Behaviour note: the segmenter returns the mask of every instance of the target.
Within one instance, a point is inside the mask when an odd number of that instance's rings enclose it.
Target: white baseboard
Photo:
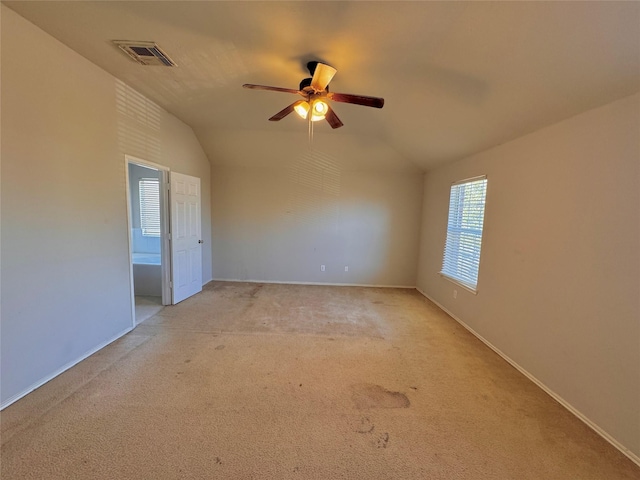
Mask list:
[[[59,369],[36,382],[23,391],[9,398],[0,406],[0,410],[2,410],[38,388],[79,363],[95,353],[133,330],[133,327],[129,327],[110,339],[100,344],[79,357],[79,358],[68,363]]]
[[[640,457],[632,452],[565,400],[559,395],[501,351],[490,342],[438,302],[432,298],[418,287],[416,288],[421,294],[432,302],[496,353],[560,404],[598,434],[632,461],[640,466]]]
[[[360,287],[383,288],[413,289],[415,289],[415,286],[393,285],[381,285],[367,284],[345,283],[314,282],[284,281],[271,281],[251,279],[242,280],[238,279],[214,278],[213,281],[235,282],[244,283],[282,284],[287,285],[306,285],[329,286],[347,286]]]

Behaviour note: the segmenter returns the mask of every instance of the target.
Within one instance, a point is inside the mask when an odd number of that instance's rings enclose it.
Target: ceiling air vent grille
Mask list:
[[[130,57],[137,62],[143,65],[160,65],[170,67],[176,66],[176,63],[172,60],[153,42],[143,42],[123,41],[115,40],[113,43],[115,44]]]

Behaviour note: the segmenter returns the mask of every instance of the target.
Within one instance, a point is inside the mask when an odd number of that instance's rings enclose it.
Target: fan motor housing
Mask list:
[[[299,85],[299,89],[300,91],[304,91],[305,89],[306,88],[311,86],[312,78],[306,78],[302,80]],[[325,92],[329,92],[329,86],[328,84],[325,88]]]

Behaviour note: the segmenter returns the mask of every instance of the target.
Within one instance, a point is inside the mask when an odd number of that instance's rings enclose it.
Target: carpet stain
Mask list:
[[[381,434],[378,438],[375,444],[376,448],[387,448],[387,447],[389,440],[389,434],[385,432],[386,433]]]
[[[219,345],[215,347],[215,350],[221,350],[225,348],[225,345],[223,344],[221,345]]]
[[[372,303],[376,305],[382,305],[391,307],[395,307],[398,305],[394,304],[390,304],[386,303],[383,301],[373,301]]]
[[[250,291],[244,295],[242,296],[250,298],[255,298],[259,291],[262,289],[263,285],[257,285]]]
[[[390,391],[378,385],[365,383],[352,385],[352,399],[357,409],[362,410],[377,408],[409,408],[410,402],[406,395],[400,392],[396,392]]]
[[[361,416],[359,424],[357,428],[356,427],[356,432],[361,434],[372,433],[375,428],[375,425],[371,422],[370,418],[366,416]]]

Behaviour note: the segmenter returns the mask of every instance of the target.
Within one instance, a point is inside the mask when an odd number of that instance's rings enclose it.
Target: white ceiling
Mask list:
[[[334,131],[325,123],[315,125],[316,132],[336,148],[357,146],[364,154],[353,162],[394,163],[388,168],[425,170],[446,161],[462,158],[595,107],[637,92],[640,88],[640,2],[264,2],[78,1],[66,2],[11,1],[2,2],[97,65],[114,75],[193,127],[212,164],[246,164],[242,148],[248,142],[264,142],[265,149],[276,149],[284,142],[306,140],[307,124],[293,114],[278,123],[266,119],[296,99],[290,94],[242,89],[243,82],[294,88],[308,75],[304,67],[308,60],[321,60],[339,70],[331,84],[332,91],[385,97],[383,110],[338,103],[333,107],[346,126]],[[178,68],[146,67],[136,64],[110,43],[115,39],[155,41],[178,64]]]

